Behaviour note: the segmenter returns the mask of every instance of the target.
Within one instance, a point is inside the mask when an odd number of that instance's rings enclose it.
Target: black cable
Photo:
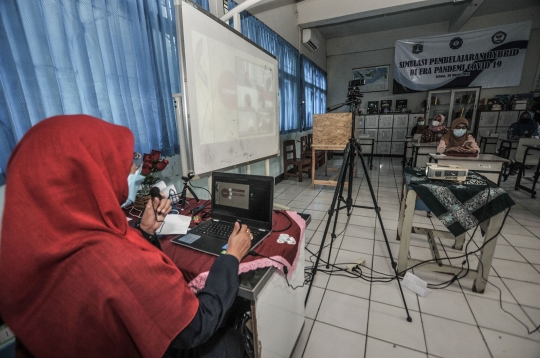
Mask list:
[[[289,225],[284,229],[278,230],[271,230],[274,232],[283,232],[289,229],[292,225],[293,224],[291,219],[290,219],[288,215],[279,210],[274,210],[275,213],[278,213],[283,215],[289,221]],[[275,226],[274,224],[273,226]]]

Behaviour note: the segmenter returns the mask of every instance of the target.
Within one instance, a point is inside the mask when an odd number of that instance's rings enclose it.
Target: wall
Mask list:
[[[420,109],[420,102],[426,98],[426,92],[403,95],[392,95],[394,48],[396,40],[437,35],[448,33],[448,21],[426,25],[373,33],[328,40],[327,45],[327,52],[328,94],[327,103],[330,105],[344,102],[346,98],[347,84],[352,78],[352,69],[361,67],[390,64],[389,91],[368,93],[364,97],[361,108],[366,108],[369,100],[393,99],[395,105],[395,99],[408,99],[408,105],[411,110]],[[472,17],[459,31],[466,31],[530,20],[533,21],[525,63],[520,86],[488,89],[482,90],[480,98],[489,98],[497,94],[504,94],[527,93],[531,91],[538,66],[540,55],[540,6],[479,17]],[[346,111],[345,107],[340,111]]]

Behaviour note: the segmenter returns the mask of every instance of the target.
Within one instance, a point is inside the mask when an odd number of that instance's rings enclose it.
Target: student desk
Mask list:
[[[468,169],[472,170],[485,176],[485,177],[500,186],[500,181],[502,176],[504,164],[511,162],[509,160],[490,154],[480,154],[475,157],[456,157],[444,155],[445,154],[439,155],[430,153],[430,162],[433,158],[435,162],[448,165],[460,165]]]
[[[429,153],[436,153],[436,151],[438,144],[437,142],[431,143],[423,143],[413,142],[412,145],[413,147],[412,152],[413,162],[412,167],[424,167],[427,162],[429,158]]]
[[[486,146],[489,145],[495,145],[495,147],[498,143],[498,135],[497,137],[487,136],[482,136],[481,134],[479,143],[480,153],[486,154]],[[496,150],[497,150],[496,146],[495,149]]]
[[[304,323],[304,310],[305,290],[301,287],[295,290],[288,286],[281,265],[260,257],[246,256],[240,266],[240,287],[238,296],[250,301],[252,320],[252,330],[254,341],[255,357],[280,357],[287,358],[291,355]],[[306,223],[297,213],[286,212],[287,216],[292,219],[291,223],[284,215],[274,213],[274,232],[261,243],[254,251],[263,254],[281,262],[286,262],[289,269],[288,281],[293,287],[302,286],[304,281],[304,234]],[[176,235],[169,235],[161,238],[162,249],[182,271],[190,288],[195,291],[203,287],[206,279],[207,271],[215,259],[214,256],[175,244],[170,241]],[[287,233],[297,239],[297,245],[277,244],[276,241],[280,233]],[[285,250],[289,253],[289,259],[292,263],[285,259]],[[192,208],[202,203],[195,204],[192,198],[187,200],[193,201]],[[293,256],[286,250],[293,250]]]
[[[407,157],[408,159],[407,153],[410,148],[411,150],[411,161],[412,159],[412,155],[413,143],[418,143],[418,139],[414,138],[410,136],[405,139],[403,155],[402,164],[403,169],[406,165],[411,167],[411,163],[406,163],[408,162]]]
[[[406,168],[404,174],[400,211],[397,232],[397,238],[400,242],[397,269],[400,273],[407,269],[424,261],[409,257],[409,247],[412,233],[427,235],[433,261],[416,266],[415,270],[437,272],[474,278],[473,291],[483,293],[486,286],[498,236],[506,215],[510,207],[515,204],[506,192],[490,181],[486,182],[474,173],[469,173],[465,182],[461,184],[457,184],[441,181],[429,180],[425,174],[425,170],[418,168]],[[443,264],[436,245],[435,237],[441,237],[455,239],[454,248],[461,250],[465,240],[465,235],[467,231],[476,227],[479,223],[485,233],[483,247],[479,254],[479,262],[476,269],[471,269],[467,272],[465,267]],[[429,210],[433,212],[446,227],[449,231],[434,230],[416,227],[412,226],[417,196],[422,200]],[[478,249],[473,243],[468,248],[469,253]]]
[[[534,174],[532,180],[532,188],[525,187],[521,183],[523,176],[527,156],[531,154],[530,151],[536,152],[540,152],[540,145],[525,145],[525,150],[522,162],[515,185],[515,190],[523,189],[527,192],[531,193],[531,197],[534,198],[536,197],[536,193],[535,189],[538,179],[540,175],[540,158],[539,160]]]

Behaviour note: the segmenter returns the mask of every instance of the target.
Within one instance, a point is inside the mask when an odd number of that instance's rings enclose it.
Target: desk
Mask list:
[[[515,158],[519,140],[512,140],[504,139],[500,141],[500,145],[498,149],[498,155],[513,162]],[[503,171],[504,182],[506,181],[511,172],[514,170],[514,165],[509,165],[511,166],[506,165]]]
[[[407,164],[407,153],[409,149],[413,150],[413,143],[418,143],[418,139],[416,139],[412,137],[407,137],[405,140],[404,147],[402,163],[402,167],[403,169],[406,165],[411,166],[411,162]],[[411,161],[412,159],[412,150],[411,152]]]
[[[238,296],[248,300],[250,304],[252,317],[252,330],[255,347],[255,357],[279,357],[288,358],[291,354],[297,339],[304,324],[304,310],[305,290],[301,289],[293,290],[288,285],[281,270],[282,266],[276,263],[276,267],[266,267],[247,271],[249,264],[266,259],[258,259],[254,261],[252,257],[245,257],[240,266],[240,288]],[[214,256],[200,252],[175,244],[170,241],[175,235],[168,235],[161,239],[162,249],[182,271],[192,290],[203,287],[206,276],[201,270],[207,270],[215,260]],[[298,243],[296,259],[289,270],[289,283],[293,286],[301,286],[304,281],[304,226],[303,219],[295,213],[288,213],[292,220],[292,227],[284,231],[297,239]],[[275,231],[259,245],[254,251],[263,253],[264,246],[274,245],[276,240],[280,233]],[[278,261],[289,263],[278,252],[274,254],[266,252],[268,256]],[[288,221],[278,219],[275,213],[276,226],[285,228]],[[262,266],[253,264],[254,268]],[[191,268],[198,267],[198,271]],[[191,207],[197,206],[193,203]]]
[[[536,197],[536,193],[535,189],[538,179],[540,175],[540,158],[537,165],[536,170],[533,176],[532,182],[532,188],[528,188],[522,185],[521,184],[521,179],[523,178],[523,174],[527,157],[529,155],[529,151],[536,151],[540,152],[540,146],[536,145],[525,145],[526,149],[525,150],[524,155],[516,181],[515,186],[515,190],[523,189],[527,192],[531,193],[531,197],[534,198]]]
[[[474,278],[473,291],[483,293],[486,286],[499,232],[510,207],[515,204],[507,193],[493,183],[488,182],[489,191],[484,184],[480,184],[477,176],[470,173],[463,184],[450,184],[446,182],[428,180],[424,171],[418,168],[406,168],[404,174],[401,203],[397,232],[397,238],[400,242],[397,270],[400,272],[424,261],[408,257],[411,237],[411,233],[426,234],[434,261],[418,266],[414,270],[464,275],[465,271],[459,266],[454,266],[443,264],[437,249],[434,237],[452,238],[456,240],[455,247],[460,250],[464,242],[466,232],[480,224],[485,233],[484,240],[485,245],[481,251],[478,265],[476,270],[470,270],[464,277]],[[426,205],[450,231],[429,230],[412,226],[417,195],[423,200]],[[469,252],[478,248],[471,246]],[[490,200],[486,203],[488,196]]]
[[[370,146],[371,148],[369,155],[368,153],[368,158],[367,167],[368,165],[370,169],[373,169],[373,157],[374,145],[375,139],[370,137],[367,135],[360,135],[356,138],[361,147],[362,151],[362,153],[365,158],[364,152],[362,147],[365,146]],[[365,143],[368,142],[370,143]]]
[[[424,143],[412,142],[413,150],[412,157],[414,157],[412,167],[424,167],[427,162],[429,158],[428,153],[436,153],[436,148],[437,150],[438,143],[434,142],[435,143]],[[421,155],[420,162],[418,162],[418,156]]]
[[[481,150],[480,153],[481,153],[485,154],[486,146],[487,145],[496,145],[498,142],[498,135],[497,137],[485,136],[480,136],[479,146]],[[497,148],[495,148],[495,150],[496,152]]]
[[[430,162],[432,158],[435,162],[448,165],[460,165],[468,169],[472,170],[485,176],[485,177],[500,186],[500,182],[504,165],[511,162],[509,160],[490,154],[480,154],[476,157],[455,157],[430,153]]]
[[[312,189],[314,189],[316,184],[323,185],[329,185],[336,186],[337,184],[336,178],[339,174],[340,168],[328,168],[327,156],[325,154],[325,172],[327,173],[329,169],[335,173],[330,179],[326,180],[315,180],[315,163],[316,162],[312,161],[312,170],[311,175],[312,185]],[[346,148],[346,144],[342,145],[330,145],[312,144],[312,158],[315,154],[315,150],[323,150],[325,151],[330,150],[332,151],[343,150]],[[357,176],[358,156],[356,156],[355,177]],[[343,159],[346,160],[345,156]],[[345,183],[346,185],[349,183]]]

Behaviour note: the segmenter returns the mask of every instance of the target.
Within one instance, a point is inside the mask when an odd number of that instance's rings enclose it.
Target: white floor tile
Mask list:
[[[532,236],[525,236],[514,234],[503,234],[503,236],[509,243],[515,247],[530,248],[538,250],[540,250],[540,239],[537,238]]]
[[[305,317],[312,319],[315,319],[319,310],[320,305],[324,294],[324,289],[312,286],[305,310]],[[307,287],[306,290],[307,292]]]
[[[328,290],[330,290],[366,299],[369,299],[370,295],[370,283],[366,281],[359,278],[355,278],[342,276],[332,275],[329,280],[327,287]]]
[[[510,303],[517,304],[516,300],[515,300],[506,286],[500,278],[496,277],[490,277],[484,293],[478,293],[472,291],[472,284],[463,284],[462,286],[463,292],[467,295],[476,296],[480,297],[494,300],[499,301],[501,296],[499,289],[502,291],[502,301]]]
[[[388,283],[372,283],[371,292],[371,300],[377,302],[386,304],[398,307],[404,309],[404,304],[398,284],[395,280]],[[418,299],[416,294],[402,286],[403,293],[409,310],[419,311]],[[378,275],[374,273],[374,275],[380,276]]]
[[[516,336],[495,331],[484,328],[481,328],[482,333],[494,358],[538,358],[540,355],[540,342],[535,341],[522,338]]]
[[[426,358],[426,354],[418,351],[413,350],[391,343],[380,340],[370,337],[367,338],[366,358],[396,357],[403,358]]]
[[[369,302],[368,300],[327,290],[321,304],[321,308],[317,317],[317,321],[337,326],[357,333],[366,334],[368,316]]]
[[[519,281],[508,279],[503,279],[504,282],[515,297],[519,304],[533,307],[540,308],[540,285]]]
[[[373,254],[374,240],[372,239],[366,239],[358,237],[345,236],[342,241],[340,248],[346,250],[351,251],[368,254]]]
[[[533,268],[529,263],[524,263],[512,261],[503,260],[499,259],[493,259],[492,266],[500,277],[540,284],[540,273]]]
[[[409,311],[413,322],[407,322],[407,317],[404,309],[399,307],[391,306],[371,301],[370,310],[368,336],[395,343],[402,346],[424,352],[426,351],[424,336],[420,314],[415,311]]]
[[[494,257],[497,258],[507,260],[523,262],[526,262],[525,258],[513,247],[509,246],[501,245],[497,245],[495,249]],[[538,254],[538,259],[540,263],[540,250],[538,250],[539,256]]]
[[[290,358],[302,358],[307,343],[314,323],[315,322],[311,319],[306,318],[304,326],[301,332],[294,349],[292,354]]]
[[[528,249],[520,248],[516,248],[519,253],[524,256],[527,261],[533,264],[540,264],[540,250]]]
[[[536,340],[540,340],[540,332],[536,332],[535,334],[529,336],[526,328],[522,325],[513,317],[502,310],[500,306],[500,302],[494,300],[486,299],[474,296],[468,296],[467,298],[475,318],[479,326]],[[512,314],[523,323],[530,328],[533,324],[521,307],[517,305],[503,302],[503,308]]]
[[[433,290],[430,294],[425,297],[418,297],[420,307],[422,314],[426,313],[431,315],[454,320],[474,325],[476,322],[472,314],[467,301],[463,293],[442,289],[437,290]]]
[[[422,314],[422,318],[425,332],[428,352],[441,357],[455,358],[470,357],[480,358],[481,357],[491,357],[486,345],[483,341],[479,328],[477,326],[449,320],[425,314]]]
[[[307,345],[304,354],[304,358],[326,358],[330,357],[351,358],[364,357],[365,342],[366,336],[319,322],[315,322]]]

